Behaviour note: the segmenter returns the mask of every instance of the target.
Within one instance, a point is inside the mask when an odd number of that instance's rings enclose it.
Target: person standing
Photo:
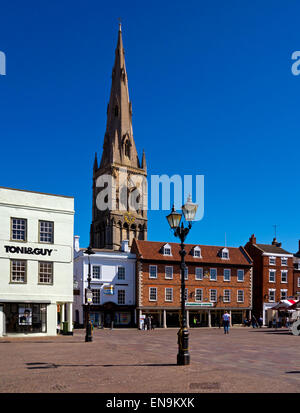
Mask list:
[[[152,317],[150,314],[148,317],[148,322],[147,327],[149,331],[152,329]]]
[[[223,321],[224,330],[224,334],[229,334],[230,317],[230,316],[226,310],[222,317]]]

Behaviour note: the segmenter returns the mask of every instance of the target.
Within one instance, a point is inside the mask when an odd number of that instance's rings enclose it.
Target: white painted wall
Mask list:
[[[47,335],[56,335],[57,320],[56,303],[68,303],[73,301],[73,238],[74,216],[74,198],[9,189],[0,187],[0,302],[19,301],[50,301],[51,305],[47,306]],[[10,283],[10,259],[27,259],[27,282],[23,284]],[[11,240],[11,217],[27,219],[27,241],[23,242]],[[38,285],[38,261],[53,261],[53,285]],[[54,221],[54,244],[38,243],[39,220]],[[51,256],[32,255],[6,252],[4,245],[24,247],[53,249]]]
[[[95,281],[92,277],[91,286],[92,289],[100,288],[100,306],[111,301],[118,305],[118,290],[120,289],[125,290],[125,305],[135,305],[135,279],[136,255],[129,252],[115,251],[95,251],[95,254],[90,256],[91,270],[91,276],[92,274],[94,265],[101,267],[101,280]],[[83,254],[84,250],[77,251],[79,252],[74,251],[74,280],[77,281],[80,289],[80,296],[74,296],[74,303],[73,307],[74,311],[74,321],[75,319],[75,313],[78,309],[80,318],[79,322],[83,325],[83,309],[82,305],[85,304],[85,297],[84,292],[88,285],[88,256]],[[117,274],[119,265],[125,267],[125,280],[119,280]],[[112,295],[104,294],[104,287],[111,285],[114,287],[114,294]]]

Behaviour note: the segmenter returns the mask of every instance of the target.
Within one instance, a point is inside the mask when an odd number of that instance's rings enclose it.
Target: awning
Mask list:
[[[290,307],[298,303],[298,301],[294,300],[281,300],[278,304],[271,308],[273,310],[284,310],[292,308]]]

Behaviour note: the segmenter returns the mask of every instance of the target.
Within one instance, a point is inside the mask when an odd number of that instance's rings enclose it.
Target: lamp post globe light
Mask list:
[[[194,220],[198,205],[191,202],[191,198],[189,195],[187,202],[182,207],[182,212],[186,222],[189,224],[186,228],[181,220],[183,218],[181,213],[176,212],[174,205],[170,214],[166,217],[171,228],[174,232],[174,235],[179,238],[181,242],[180,246],[181,246],[180,254],[181,258],[181,263],[180,267],[181,271],[181,303],[180,324],[180,328],[178,332],[178,344],[177,365],[190,365],[189,342],[188,344],[189,334],[187,326],[186,310],[185,305],[185,274],[186,270],[185,257],[186,254],[184,242],[192,226],[191,221]]]
[[[86,327],[86,331],[85,342],[90,342],[93,340],[92,335],[92,326],[90,320],[90,305],[92,302],[92,293],[90,285],[91,279],[91,272],[90,255],[95,254],[90,245],[87,250],[83,253],[88,255],[88,287],[86,290],[86,302],[87,308]]]

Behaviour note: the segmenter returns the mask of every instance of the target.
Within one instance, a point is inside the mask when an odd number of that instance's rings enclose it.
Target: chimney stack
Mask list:
[[[256,244],[256,238],[254,234],[253,233],[249,239],[250,243],[252,244]]]
[[[273,238],[272,245],[274,245],[278,247],[281,247],[282,243],[277,242],[276,238]]]
[[[76,235],[74,237],[74,250],[77,252],[80,250],[79,241],[80,236]]]
[[[129,252],[129,242],[128,240],[124,240],[122,241],[121,250],[123,252]]]

